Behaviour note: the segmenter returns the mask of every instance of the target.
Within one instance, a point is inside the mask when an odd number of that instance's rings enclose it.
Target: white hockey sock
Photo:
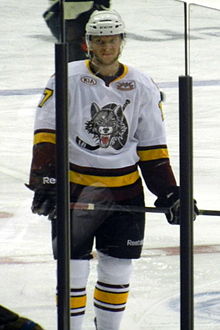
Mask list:
[[[86,286],[89,273],[89,260],[70,260],[70,291],[71,289],[70,298],[70,313],[71,317],[70,322],[71,327],[69,328],[72,330],[81,330],[85,312],[86,306]]]
[[[94,305],[97,322],[98,330],[118,330],[122,319],[123,313],[126,307],[127,298],[128,298],[129,283],[132,267],[132,263],[130,259],[123,259],[115,258],[105,255],[101,253],[98,253],[98,281],[95,288],[94,295]]]

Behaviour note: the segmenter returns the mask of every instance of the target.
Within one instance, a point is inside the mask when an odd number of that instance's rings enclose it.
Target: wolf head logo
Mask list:
[[[127,99],[123,107],[114,103],[111,103],[101,108],[95,103],[92,103],[91,108],[91,120],[86,122],[85,127],[87,131],[91,134],[93,134],[93,138],[94,138],[101,148],[107,148],[110,146],[117,150],[121,149],[125,144],[127,140],[128,132],[128,126],[127,121],[123,113],[124,109],[131,102]]]

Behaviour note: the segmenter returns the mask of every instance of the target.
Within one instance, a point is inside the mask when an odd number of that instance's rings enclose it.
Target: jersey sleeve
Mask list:
[[[44,91],[36,110],[34,129],[33,149],[32,156],[32,160],[29,179],[29,185],[30,189],[34,190],[42,186],[43,178],[46,177],[54,178],[56,174],[55,173],[55,146],[56,142],[55,121],[55,104],[54,81],[54,76],[49,81]]]
[[[151,81],[149,81],[148,86],[141,88],[144,89],[141,95],[141,99],[139,119],[138,128],[136,134],[138,141],[138,147],[145,147],[155,145],[162,145],[166,144],[166,139],[165,128],[161,106],[161,101],[160,92],[157,86]]]
[[[44,90],[39,103],[36,110],[35,119],[34,129],[35,131],[39,129],[51,129],[55,130],[55,76],[52,76],[48,82]]]
[[[175,186],[176,182],[174,174],[170,164],[169,155],[166,139],[165,125],[162,110],[161,94],[157,86],[156,86],[152,80],[144,94],[143,99],[143,103],[141,107],[141,111],[137,133],[139,143],[138,144],[137,151],[139,158],[139,166],[145,182],[149,190],[154,194],[158,196],[170,186]]]

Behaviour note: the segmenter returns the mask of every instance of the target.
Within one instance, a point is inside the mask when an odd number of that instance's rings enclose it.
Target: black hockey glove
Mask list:
[[[165,193],[158,197],[154,204],[156,207],[160,208],[167,208],[167,212],[165,212],[166,217],[168,222],[171,224],[180,224],[180,188],[177,186],[171,186]],[[196,205],[196,201],[194,199],[194,215],[193,220],[197,219],[196,218],[196,215],[198,215],[198,209]]]
[[[52,215],[55,214],[56,206],[56,193],[55,189],[50,189],[52,190],[39,188],[39,189],[36,190],[35,193],[31,208],[32,212],[39,215],[43,215],[45,216],[49,215],[50,218],[53,218]]]
[[[35,188],[31,187],[31,186],[26,184],[26,185],[29,189],[34,190],[34,196],[31,208],[32,212],[39,215],[49,216],[48,218],[51,220],[55,218],[56,218],[56,179],[47,177],[43,177],[42,180],[43,182],[39,187]]]

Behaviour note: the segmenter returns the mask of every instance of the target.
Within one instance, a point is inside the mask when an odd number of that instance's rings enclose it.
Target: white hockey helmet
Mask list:
[[[106,10],[102,11],[94,11],[86,25],[86,38],[88,42],[90,36],[103,36],[116,35],[121,34],[123,38],[125,34],[125,25],[119,13],[114,10]]]

